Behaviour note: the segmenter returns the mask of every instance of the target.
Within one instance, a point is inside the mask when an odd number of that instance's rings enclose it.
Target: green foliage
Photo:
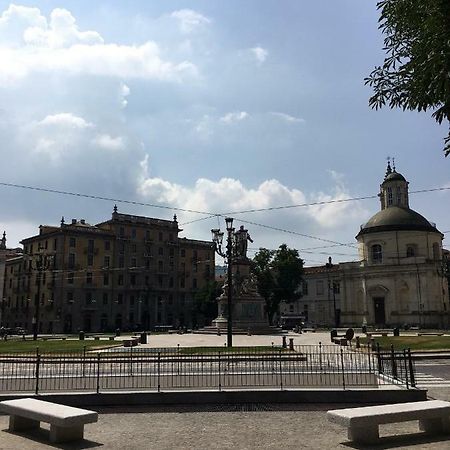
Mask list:
[[[383,65],[375,68],[364,82],[373,88],[374,94],[369,101],[371,107],[377,109],[387,104],[390,108],[401,108],[405,110],[426,111],[430,109],[434,111],[432,117],[440,124],[445,120],[450,122],[450,0],[382,0],[376,5],[381,12],[379,27],[385,36],[383,49],[386,53]],[[447,157],[450,153],[450,132],[445,139],[444,153]]]
[[[290,249],[286,244],[282,244],[277,251],[262,248],[257,252],[252,262],[252,273],[256,276],[259,294],[265,299],[266,309],[269,319],[269,323],[272,323],[274,315],[278,312],[280,303],[283,301],[290,303],[302,297],[299,288],[303,280],[303,261],[299,256],[297,249]]]
[[[201,289],[195,294],[194,301],[194,316],[199,315],[203,317],[207,323],[212,320],[217,317],[218,308],[217,305],[217,298],[221,293],[221,289],[216,280],[208,283]]]

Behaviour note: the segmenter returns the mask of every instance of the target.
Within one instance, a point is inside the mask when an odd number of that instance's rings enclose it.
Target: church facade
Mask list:
[[[309,321],[319,325],[352,326],[371,325],[379,327],[412,325],[422,327],[448,327],[450,310],[448,286],[443,270],[443,252],[442,243],[444,236],[435,225],[409,207],[408,181],[388,163],[386,174],[380,188],[380,209],[359,231],[356,237],[358,245],[359,261],[334,264],[330,261],[323,266],[305,269],[305,287],[303,296],[296,305],[284,305],[284,313],[303,314]]]

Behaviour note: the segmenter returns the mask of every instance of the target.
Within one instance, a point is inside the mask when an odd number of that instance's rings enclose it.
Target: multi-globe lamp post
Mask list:
[[[218,229],[211,229],[215,252],[224,259],[227,266],[227,287],[228,285],[227,294],[227,347],[232,347],[232,274],[233,252],[233,235],[234,231],[233,224],[233,218],[227,217],[225,220],[226,224],[227,238],[227,242],[225,250],[222,246],[224,233]]]
[[[32,319],[33,335],[33,340],[37,340],[38,333],[39,329],[39,313],[41,300],[40,297],[41,293],[42,273],[48,270],[53,262],[53,256],[51,255],[44,254],[43,247],[39,244],[38,250],[37,254],[34,254],[32,259],[30,268],[37,272],[37,293],[35,297],[34,306],[34,315]]]

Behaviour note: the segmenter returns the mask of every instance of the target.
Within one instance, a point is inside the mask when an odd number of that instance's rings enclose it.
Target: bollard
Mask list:
[[[356,348],[359,349],[360,347],[360,338],[358,335],[356,338]]]
[[[85,335],[84,331],[79,331],[79,340],[83,340],[85,339]]]
[[[116,337],[119,337],[121,334],[120,330],[118,327],[115,332],[116,333]]]
[[[289,340],[289,349],[290,351],[294,351],[294,340],[295,339],[291,338]]]
[[[286,336],[282,336],[282,348],[287,348],[287,345]]]
[[[147,344],[147,334],[146,332],[142,332],[140,335],[140,343],[143,344]]]

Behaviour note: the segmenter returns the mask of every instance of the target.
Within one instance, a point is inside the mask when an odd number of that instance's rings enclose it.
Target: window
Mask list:
[[[174,249],[172,246],[169,250],[169,256],[173,257],[174,255]]]
[[[158,261],[158,270],[159,272],[163,272],[163,261]]]
[[[132,244],[131,247],[131,251],[132,253],[136,253],[137,249],[137,248],[136,244]]]
[[[135,300],[135,299],[134,295],[131,295],[130,298],[129,302],[130,306],[134,306]]]
[[[119,275],[118,278],[118,285],[121,286],[124,284],[124,279],[123,275]]]
[[[120,268],[124,268],[124,256],[120,256],[119,259],[118,263],[119,267]]]
[[[136,285],[136,276],[135,274],[131,274],[130,277],[130,283],[132,286]]]
[[[380,244],[376,244],[371,246],[371,254],[372,262],[375,263],[381,263],[382,261],[382,247]]]
[[[76,239],[74,237],[70,237],[69,242],[69,247],[74,248],[76,247]]]
[[[117,301],[118,304],[122,304],[123,302],[123,294],[118,294]]]
[[[88,241],[88,253],[93,253],[94,251],[94,240],[90,239]]]
[[[73,292],[67,292],[67,303],[72,304],[74,301],[74,297]]]
[[[158,252],[159,255],[162,256],[164,255],[164,249],[163,247],[159,247]]]
[[[145,276],[145,286],[149,286],[149,276]]]
[[[108,284],[109,286],[109,274],[104,274],[103,279],[103,285],[107,286]]]
[[[185,280],[186,279],[182,278],[180,280],[180,288],[185,288]]]
[[[68,260],[68,267],[71,269],[75,268],[75,254],[73,253],[69,253]]]
[[[131,231],[131,236],[134,240],[136,237],[136,229],[133,228]]]
[[[131,267],[133,268],[137,267],[137,259],[135,258],[131,258]]]
[[[103,293],[102,300],[103,305],[107,305],[108,303],[108,293]]]
[[[87,265],[89,266],[93,266],[94,256],[92,253],[88,253],[87,258]]]
[[[145,238],[146,240],[150,240],[150,231],[148,230],[146,230]]]
[[[181,249],[180,254],[181,257],[185,257],[185,249]]]
[[[307,281],[303,281],[302,286],[302,291],[303,295],[308,295],[308,283]]]
[[[340,283],[335,281],[333,283],[333,291],[335,294],[339,294],[340,292]]]
[[[390,187],[387,188],[388,200],[388,205],[392,205],[393,201],[393,197],[392,188]]]
[[[54,239],[53,244],[53,250],[56,251],[57,249],[57,239]]]
[[[120,237],[124,237],[125,233],[124,227],[120,227],[119,230],[119,235]]]
[[[317,282],[316,280],[316,295],[323,295],[324,293],[324,285],[322,280],[318,280]]]
[[[198,279],[194,278],[192,280],[192,287],[193,289],[197,289],[197,280]]]
[[[85,304],[88,305],[92,304],[93,302],[92,294],[91,292],[87,292],[85,298]]]
[[[107,251],[111,250],[110,249],[110,241],[105,241],[104,244],[104,249]]]
[[[402,196],[401,187],[397,187],[396,189],[397,205],[401,205],[402,201],[400,200],[402,200]]]
[[[104,262],[103,267],[105,268],[109,268],[110,266],[110,256],[104,256]]]
[[[162,276],[158,276],[158,283],[159,287],[163,287],[163,278]]]
[[[408,245],[406,251],[406,257],[414,257],[415,255],[415,247],[412,245]]]
[[[173,288],[174,284],[174,280],[173,277],[170,277],[169,280],[169,287],[172,288]]]
[[[163,241],[163,233],[161,232],[159,232],[158,239],[159,237],[159,241]]]
[[[87,272],[86,275],[86,284],[92,284],[92,274],[91,272]]]
[[[169,294],[168,299],[168,304],[171,305],[173,304],[173,298],[172,294]]]
[[[440,248],[439,243],[435,242],[432,247],[433,255],[433,259],[435,260],[439,260],[440,258]]]
[[[74,273],[72,272],[68,274],[68,284],[74,284]]]

